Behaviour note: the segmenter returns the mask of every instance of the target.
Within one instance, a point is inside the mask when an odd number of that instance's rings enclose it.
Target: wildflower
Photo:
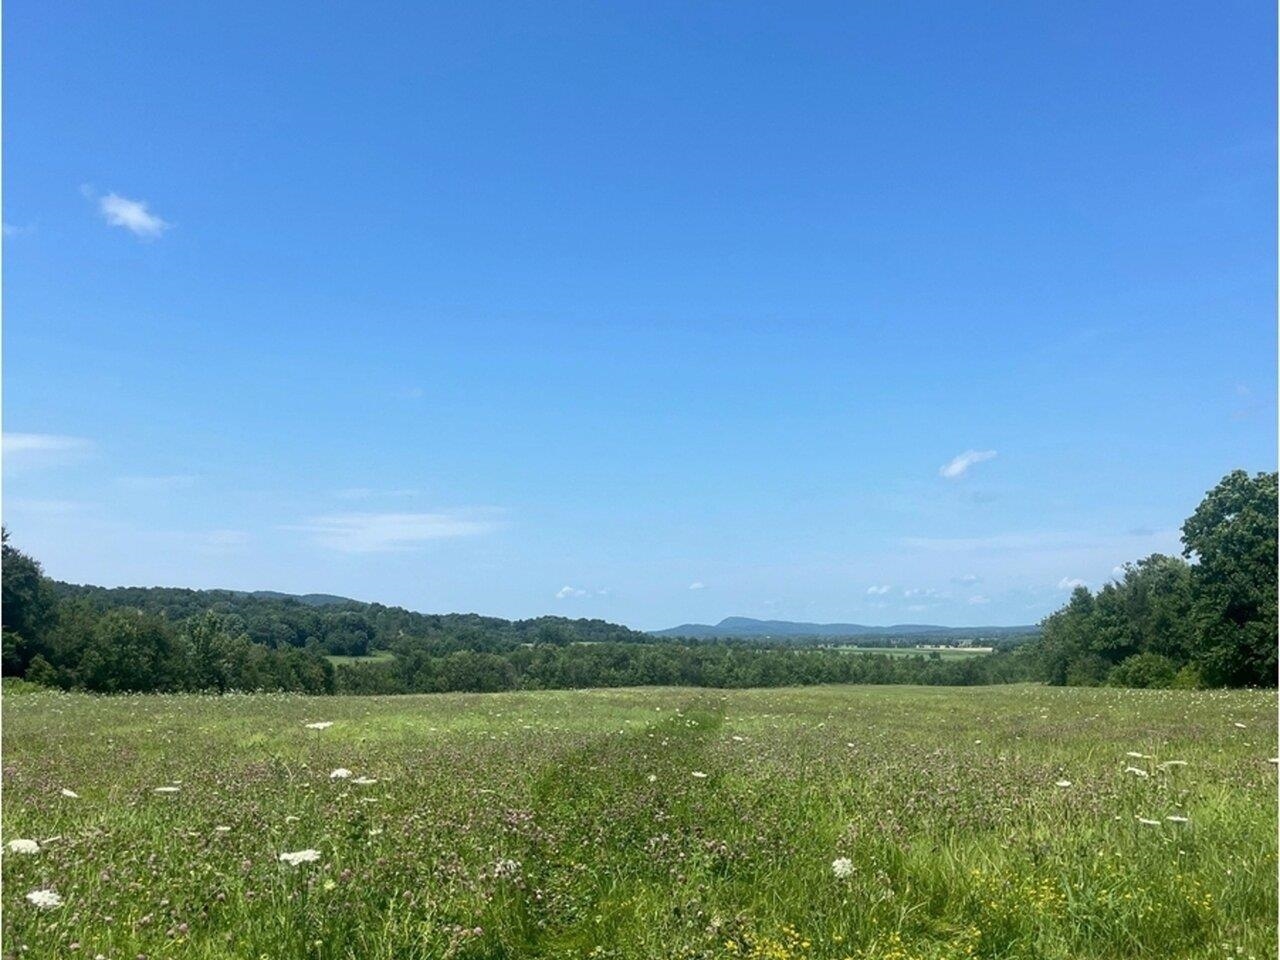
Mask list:
[[[7,846],[10,851],[15,853],[30,854],[34,854],[39,853],[40,849],[38,842],[30,839],[15,839],[8,842]]]
[[[1062,788],[1068,788],[1072,786],[1071,781],[1065,779],[1061,779],[1056,781],[1055,786]]]
[[[852,860],[846,857],[841,857],[832,861],[831,868],[835,877],[839,879],[844,879],[850,877],[854,872],[854,866]]]
[[[159,793],[171,794],[180,792],[180,787],[176,786],[162,786],[154,789],[154,792]]]
[[[376,778],[371,778],[363,776],[352,780],[352,783],[358,785],[371,785],[378,782]]]
[[[1146,818],[1139,816],[1135,818],[1140,824],[1148,826],[1156,826],[1160,825],[1160,821]]]
[[[1140,759],[1150,759],[1149,755],[1146,755],[1138,752],[1130,751],[1126,752],[1126,756],[1131,758]]]
[[[1179,815],[1168,815],[1165,819],[1170,822],[1180,824],[1189,823],[1189,818]]]
[[[305,724],[307,729],[322,730],[329,728],[333,725],[333,721],[321,721],[317,722],[313,722]]]
[[[1148,777],[1150,775],[1144,770],[1131,766],[1125,768],[1125,773],[1129,773],[1142,778]]]
[[[704,779],[708,776],[705,772],[699,771],[693,771],[691,775],[695,778],[700,779]]]
[[[648,782],[652,783],[656,782],[658,778],[656,774],[650,773],[647,778]]]
[[[62,796],[67,798],[78,799],[79,795],[75,792],[67,788],[62,788],[60,792]]]
[[[214,827],[215,832],[222,833],[226,833],[231,831],[231,826],[219,825]]]
[[[292,866],[296,866],[302,863],[317,861],[320,857],[319,851],[314,849],[305,849],[300,851],[288,852],[284,852],[279,855],[279,861],[287,863]]]
[[[301,819],[295,815],[286,815],[284,819],[286,823],[298,822]]]
[[[42,909],[50,909],[58,907],[63,904],[63,897],[51,889],[37,889],[26,894],[26,899],[35,906]]]
[[[1246,724],[1239,722],[1233,722],[1233,726],[1240,729],[1246,729]]]
[[[346,779],[352,777],[352,772],[346,768],[340,767],[331,771],[329,775],[330,779]]]
[[[521,870],[521,866],[520,862],[512,859],[504,858],[498,860],[494,868],[494,874],[495,878],[516,879],[520,874]]]

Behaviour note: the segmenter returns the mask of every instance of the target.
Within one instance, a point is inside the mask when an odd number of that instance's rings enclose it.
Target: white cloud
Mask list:
[[[114,193],[110,193],[98,199],[99,211],[109,225],[121,227],[142,238],[156,238],[171,226],[158,216],[150,212],[145,201],[131,200]]]
[[[983,605],[989,603],[990,601],[988,597],[981,595],[973,595],[968,600],[969,605]]]
[[[199,478],[193,475],[182,474],[180,475],[130,476],[118,478],[117,483],[122,487],[132,491],[152,493],[185,488],[192,486]]]
[[[495,531],[503,525],[493,510],[462,510],[434,513],[344,513],[315,517],[304,523],[288,528],[310,534],[318,544],[343,552],[352,553],[380,552],[407,549],[430,541],[478,536]]]
[[[996,450],[968,450],[956,456],[939,470],[939,475],[948,479],[956,479],[964,476],[973,465],[996,458],[997,454]]]
[[[932,588],[911,588],[903,590],[903,594],[904,598],[927,598],[932,599],[939,596],[938,591]]]
[[[876,596],[888,594],[892,588],[891,585],[872,585],[866,589],[867,596],[868,595]]]
[[[587,595],[588,591],[584,589],[574,587],[569,585],[565,585],[559,590],[555,594],[556,599],[561,599],[582,597]]]
[[[959,585],[973,585],[981,582],[981,577],[970,574],[952,577],[952,583]]]
[[[1081,579],[1064,577],[1059,580],[1057,585],[1057,589],[1070,591],[1080,587],[1087,587],[1087,583]]]
[[[79,501],[60,499],[45,499],[7,498],[5,502],[6,507],[12,511],[50,516],[64,516],[77,513],[87,508],[89,504]]]
[[[92,449],[92,443],[86,439],[63,435],[28,433],[4,433],[3,438],[3,454],[8,467],[49,466],[78,459]]]
[[[689,584],[688,589],[695,591],[705,589],[705,584],[700,581],[695,581]]]

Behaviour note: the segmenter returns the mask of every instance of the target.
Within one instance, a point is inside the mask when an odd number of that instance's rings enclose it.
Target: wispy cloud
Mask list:
[[[9,510],[19,513],[28,513],[46,516],[65,516],[81,512],[90,505],[80,501],[60,499],[46,499],[6,498],[5,505]]]
[[[696,591],[705,589],[705,584],[701,581],[695,581],[690,583],[688,587],[689,590]]]
[[[867,595],[878,596],[888,594],[892,588],[891,585],[871,585],[866,591]]]
[[[368,553],[410,549],[432,541],[472,537],[490,533],[504,526],[499,513],[492,509],[447,511],[430,513],[383,513],[369,512],[333,514],[312,518],[306,522],[288,528],[309,534],[320,545],[346,553]]]
[[[31,433],[4,433],[3,438],[3,453],[7,467],[50,466],[75,460],[87,454],[93,447],[92,441],[82,438],[64,435]]]
[[[348,500],[364,500],[377,498],[408,497],[416,495],[419,491],[410,488],[384,490],[375,488],[363,487],[352,487],[335,491],[334,496],[339,499]]]
[[[980,576],[969,574],[953,577],[951,582],[958,585],[967,586],[976,584],[982,581]]]
[[[136,476],[129,476],[117,478],[117,484],[125,489],[138,492],[154,493],[190,487],[199,480],[198,476],[185,474],[176,474],[172,475]]]
[[[1083,580],[1078,578],[1074,578],[1062,577],[1057,584],[1057,589],[1062,590],[1070,591],[1080,587],[1087,587],[1087,583]]]
[[[969,597],[967,602],[971,605],[984,605],[990,602],[988,597],[981,595],[976,595]]]
[[[964,476],[973,465],[993,459],[998,455],[996,450],[968,450],[955,457],[939,469],[939,475],[948,479],[957,479]]]
[[[574,587],[570,585],[565,585],[555,593],[555,598],[559,599],[576,598],[586,596],[589,592],[584,589]]]
[[[150,211],[146,202],[127,198],[112,192],[98,199],[99,212],[109,225],[123,228],[142,238],[153,239],[159,236],[172,225]]]

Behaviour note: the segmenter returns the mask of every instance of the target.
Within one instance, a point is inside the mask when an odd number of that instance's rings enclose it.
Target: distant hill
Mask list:
[[[1034,634],[1039,632],[1039,626],[950,627],[926,624],[901,624],[885,626],[872,626],[848,623],[818,623],[772,620],[760,620],[742,617],[727,617],[715,625],[701,624],[687,624],[650,632],[655,636],[706,639],[720,638],[741,639],[830,638],[913,637],[943,637],[954,639],[992,638]]]
[[[266,599],[292,600],[307,606],[313,606],[317,607],[360,602],[350,598],[333,595],[316,593],[301,595],[297,595],[267,590],[257,590],[244,594],[252,597]]]

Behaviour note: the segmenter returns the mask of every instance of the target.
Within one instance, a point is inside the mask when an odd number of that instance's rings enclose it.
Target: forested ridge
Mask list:
[[[975,684],[1037,680],[1055,684],[1110,684],[1124,686],[1274,686],[1276,682],[1276,474],[1235,472],[1212,490],[1183,527],[1184,557],[1154,555],[1125,566],[1123,575],[1094,592],[1079,586],[1065,607],[1044,620],[1040,635],[998,638],[993,654],[946,660],[935,653],[902,656],[832,649],[831,638],[721,639],[665,638],[601,620],[546,617],[512,621],[473,614],[429,614],[338,597],[152,587],[107,588],[58,582],[45,577],[37,562],[3,539],[3,673],[42,684],[89,691],[291,690],[315,693],[393,693],[659,685],[735,687],[847,683]],[[841,641],[852,646],[869,640],[860,636]],[[917,636],[886,643],[920,642]]]

